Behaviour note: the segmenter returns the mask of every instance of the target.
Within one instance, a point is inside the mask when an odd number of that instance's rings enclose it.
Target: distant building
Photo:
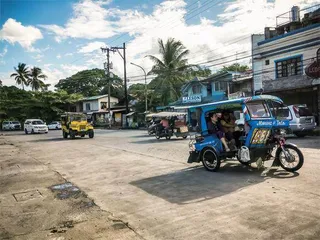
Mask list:
[[[296,5],[290,11],[280,15],[276,19],[276,26],[274,29],[266,27],[264,34],[252,35],[252,57],[254,85],[254,91],[258,91],[263,90],[263,93],[275,95],[283,99],[287,105],[296,104],[306,104],[314,114],[320,116],[320,41],[320,4],[312,7],[300,10]]]

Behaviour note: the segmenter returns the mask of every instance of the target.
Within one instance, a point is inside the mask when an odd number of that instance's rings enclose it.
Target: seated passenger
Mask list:
[[[169,127],[169,121],[168,120],[164,118],[164,119],[161,120],[160,124],[163,124],[161,125],[165,128],[163,129],[168,129]]]
[[[235,123],[235,119],[233,118],[231,118],[231,114],[227,111],[226,110],[223,114],[220,123],[221,121],[221,125],[228,141],[232,141],[230,140],[234,139],[233,134],[235,131],[236,124]]]
[[[225,139],[225,135],[218,123],[218,117],[217,113],[210,113],[210,115],[209,116],[211,121],[208,122],[207,125],[208,130],[209,134],[213,134],[217,135],[217,136],[221,141],[224,147],[226,152],[229,152],[230,150],[227,144]]]

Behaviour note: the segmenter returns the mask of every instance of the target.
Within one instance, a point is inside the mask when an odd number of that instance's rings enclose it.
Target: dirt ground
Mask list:
[[[82,138],[63,140],[60,131],[51,131],[47,134],[35,135],[26,135],[20,132],[6,132],[0,138],[0,239],[137,239],[160,240],[174,239],[181,240],[190,239],[201,240],[224,239],[287,239],[291,240],[312,239],[320,239],[320,161],[320,138],[315,136],[302,139],[291,139],[287,141],[298,145],[305,157],[304,166],[296,173],[289,173],[279,168],[274,168],[264,171],[244,166],[235,161],[224,162],[219,172],[214,173],[206,171],[201,164],[187,164],[188,152],[188,140],[173,139],[169,141],[163,139],[158,140],[142,131],[128,131],[96,130],[94,139]],[[266,166],[271,165],[269,161]]]
[[[110,213],[102,210],[79,188],[66,180],[57,172],[23,152],[16,146],[6,141],[3,136],[0,136],[0,148],[1,158],[0,165],[1,169],[0,174],[0,239],[54,239],[58,240],[71,239],[81,239],[85,240],[90,239],[142,239],[139,235],[134,232],[127,223],[116,218]]]

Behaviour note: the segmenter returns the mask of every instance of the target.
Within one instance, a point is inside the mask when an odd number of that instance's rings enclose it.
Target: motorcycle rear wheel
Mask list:
[[[289,155],[289,159],[288,156],[287,158],[284,152],[281,148],[278,148],[277,153],[276,151],[276,156],[279,160],[279,163],[281,167],[285,170],[289,172],[295,172],[299,170],[303,165],[304,161],[304,157],[301,151],[295,146],[286,144],[285,146],[284,144],[284,149],[286,150]],[[293,164],[296,163],[295,165]]]

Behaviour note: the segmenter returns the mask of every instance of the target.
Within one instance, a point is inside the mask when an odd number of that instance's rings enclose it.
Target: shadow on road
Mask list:
[[[185,140],[187,139],[177,138],[173,138],[169,140],[165,139],[166,138],[156,139],[155,137],[151,138],[153,137],[149,138],[144,140],[134,141],[130,143],[137,144],[145,144],[156,143],[160,143],[169,142],[167,143],[174,141],[172,142],[181,141],[185,141],[187,145],[188,141]]]
[[[77,137],[74,139],[69,139],[71,138],[65,139],[62,137],[58,137],[60,138],[51,138],[37,139],[27,141],[29,142],[55,142],[70,141],[75,141],[79,140],[86,139],[86,137],[82,138],[81,137]]]
[[[237,163],[236,164],[228,163],[221,167],[219,172],[208,172],[201,166],[184,169],[180,171],[135,181],[130,183],[148,193],[161,198],[169,202],[177,204],[187,204],[204,201],[225,195],[242,189],[246,187],[260,183],[272,177],[285,178],[298,176],[298,174],[287,173],[269,171],[265,177],[261,176],[262,170],[258,170],[253,168],[247,167]]]

